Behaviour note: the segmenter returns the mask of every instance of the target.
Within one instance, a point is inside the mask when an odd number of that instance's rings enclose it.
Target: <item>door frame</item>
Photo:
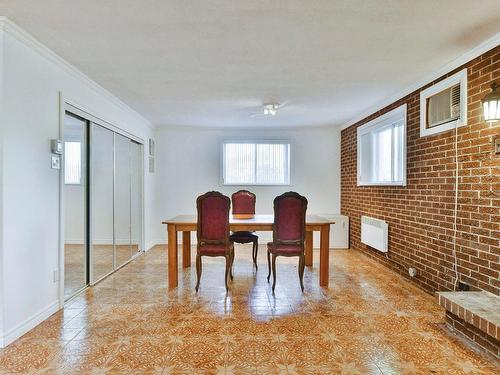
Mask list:
[[[64,96],[63,92],[59,91],[59,139],[64,140],[64,119],[66,111],[70,112],[87,120],[90,125],[87,131],[88,151],[90,148],[92,122],[114,132],[122,135],[142,145],[142,166],[141,173],[142,181],[141,185],[142,189],[141,200],[141,252],[145,251],[145,184],[145,141],[140,137],[134,135],[114,124],[100,117],[74,101]],[[59,308],[63,308],[65,303],[64,292],[64,277],[65,273],[64,258],[64,233],[65,228],[64,223],[64,161],[62,160],[61,167],[59,174],[59,223],[58,228],[59,232],[58,251],[58,286]],[[91,177],[91,165],[88,165],[89,177],[87,183],[88,191],[86,195],[88,199],[87,205],[90,205],[92,192],[90,191]],[[93,285],[104,278],[92,283],[91,254],[91,250],[89,247],[89,286]],[[89,224],[87,230],[89,239],[91,239],[91,210],[87,209],[88,213],[87,221]],[[87,155],[88,164],[91,160],[91,155]],[[141,253],[139,252],[131,258],[131,261]],[[88,246],[92,246],[89,242]],[[114,272],[120,268],[119,266]],[[63,154],[60,158],[63,159]]]

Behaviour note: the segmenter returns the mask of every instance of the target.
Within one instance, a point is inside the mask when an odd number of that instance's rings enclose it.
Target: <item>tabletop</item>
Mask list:
[[[230,215],[230,224],[274,224],[274,215],[257,214],[255,215]],[[162,221],[162,224],[197,224],[197,215],[179,215],[170,219]],[[318,215],[306,215],[306,224],[313,224],[317,225],[326,224],[335,224],[335,222],[331,220]]]

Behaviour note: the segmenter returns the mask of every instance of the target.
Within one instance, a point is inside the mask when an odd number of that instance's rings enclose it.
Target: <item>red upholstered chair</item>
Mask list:
[[[232,194],[231,198],[232,202],[232,209],[233,215],[254,215],[255,213],[256,195],[246,190],[240,190]],[[251,232],[247,231],[238,231],[232,233],[230,237],[231,241],[242,244],[249,243],[253,243],[252,254],[253,262],[257,270],[258,237],[258,236]]]
[[[232,266],[234,258],[234,247],[232,242],[229,237],[229,226],[230,198],[218,192],[212,191],[202,195],[197,198],[197,210],[198,214],[197,225],[197,251],[196,264],[197,278],[196,291],[198,291],[199,287],[202,270],[201,256],[207,256],[214,257],[221,256],[226,258],[225,281],[226,290],[228,290],[228,277],[232,277]]]
[[[306,198],[295,192],[288,192],[279,196],[274,199],[274,213],[273,242],[268,243],[268,250],[267,254],[268,262],[268,283],[271,275],[271,266],[270,257],[272,254],[272,266],[273,280],[272,289],[274,294],[276,280],[276,256],[299,256],[299,265],[298,269],[301,288],[304,291],[303,280],[303,276],[305,264],[304,248],[305,234],[305,225],[306,211],[308,202]]]

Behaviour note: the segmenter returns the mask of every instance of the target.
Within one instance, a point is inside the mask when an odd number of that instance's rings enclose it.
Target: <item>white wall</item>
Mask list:
[[[4,199],[3,189],[4,183],[3,162],[4,158],[3,145],[3,121],[4,123],[3,114],[3,47],[4,33],[2,28],[0,26],[0,348],[3,344],[3,338],[1,334],[4,330],[3,325],[3,318],[5,305],[4,300],[4,283],[3,260],[3,225],[4,207],[3,203]]]
[[[256,213],[271,214],[273,210],[273,200],[275,196],[290,190],[296,191],[308,198],[308,213],[340,213],[340,134],[338,129],[325,127],[307,128],[295,128],[276,130],[238,130],[170,127],[156,129],[156,146],[157,202],[158,206],[155,225],[157,242],[166,243],[166,228],[159,223],[163,220],[179,214],[196,214],[196,197],[210,190],[217,190],[229,196],[241,188],[233,186],[221,186],[220,181],[220,142],[222,138],[246,136],[267,138],[291,139],[291,186],[243,186],[257,195]],[[259,238],[263,241],[271,237],[271,233],[265,233]]]
[[[1,273],[0,300],[3,312],[0,335],[0,345],[9,343],[48,316],[59,307],[59,284],[53,281],[53,271],[59,269],[59,198],[60,190],[59,171],[50,168],[50,150],[49,139],[60,138],[59,111],[59,92],[76,104],[85,108],[95,115],[145,140],[153,136],[150,125],[146,120],[42,46],[13,24],[4,19],[0,19],[0,30],[4,29],[3,58],[3,98],[1,118],[2,156],[0,169],[3,173],[1,204],[4,216],[1,229],[0,257]],[[153,237],[150,229],[154,219],[152,213],[154,190],[154,175],[145,174],[145,236],[147,248],[153,244]]]

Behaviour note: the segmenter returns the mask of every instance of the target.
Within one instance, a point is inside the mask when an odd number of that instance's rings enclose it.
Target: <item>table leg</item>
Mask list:
[[[183,255],[183,267],[186,268],[191,266],[191,232],[189,231],[183,231],[182,243]]]
[[[311,231],[306,231],[305,242],[305,266],[312,266],[313,264],[313,232]]]
[[[320,239],[320,272],[319,279],[320,286],[328,287],[329,281],[329,240],[330,224],[326,224],[321,226]]]
[[[168,284],[169,288],[174,288],[178,286],[178,253],[177,236],[177,232],[174,224],[168,224],[167,230],[168,234]]]

